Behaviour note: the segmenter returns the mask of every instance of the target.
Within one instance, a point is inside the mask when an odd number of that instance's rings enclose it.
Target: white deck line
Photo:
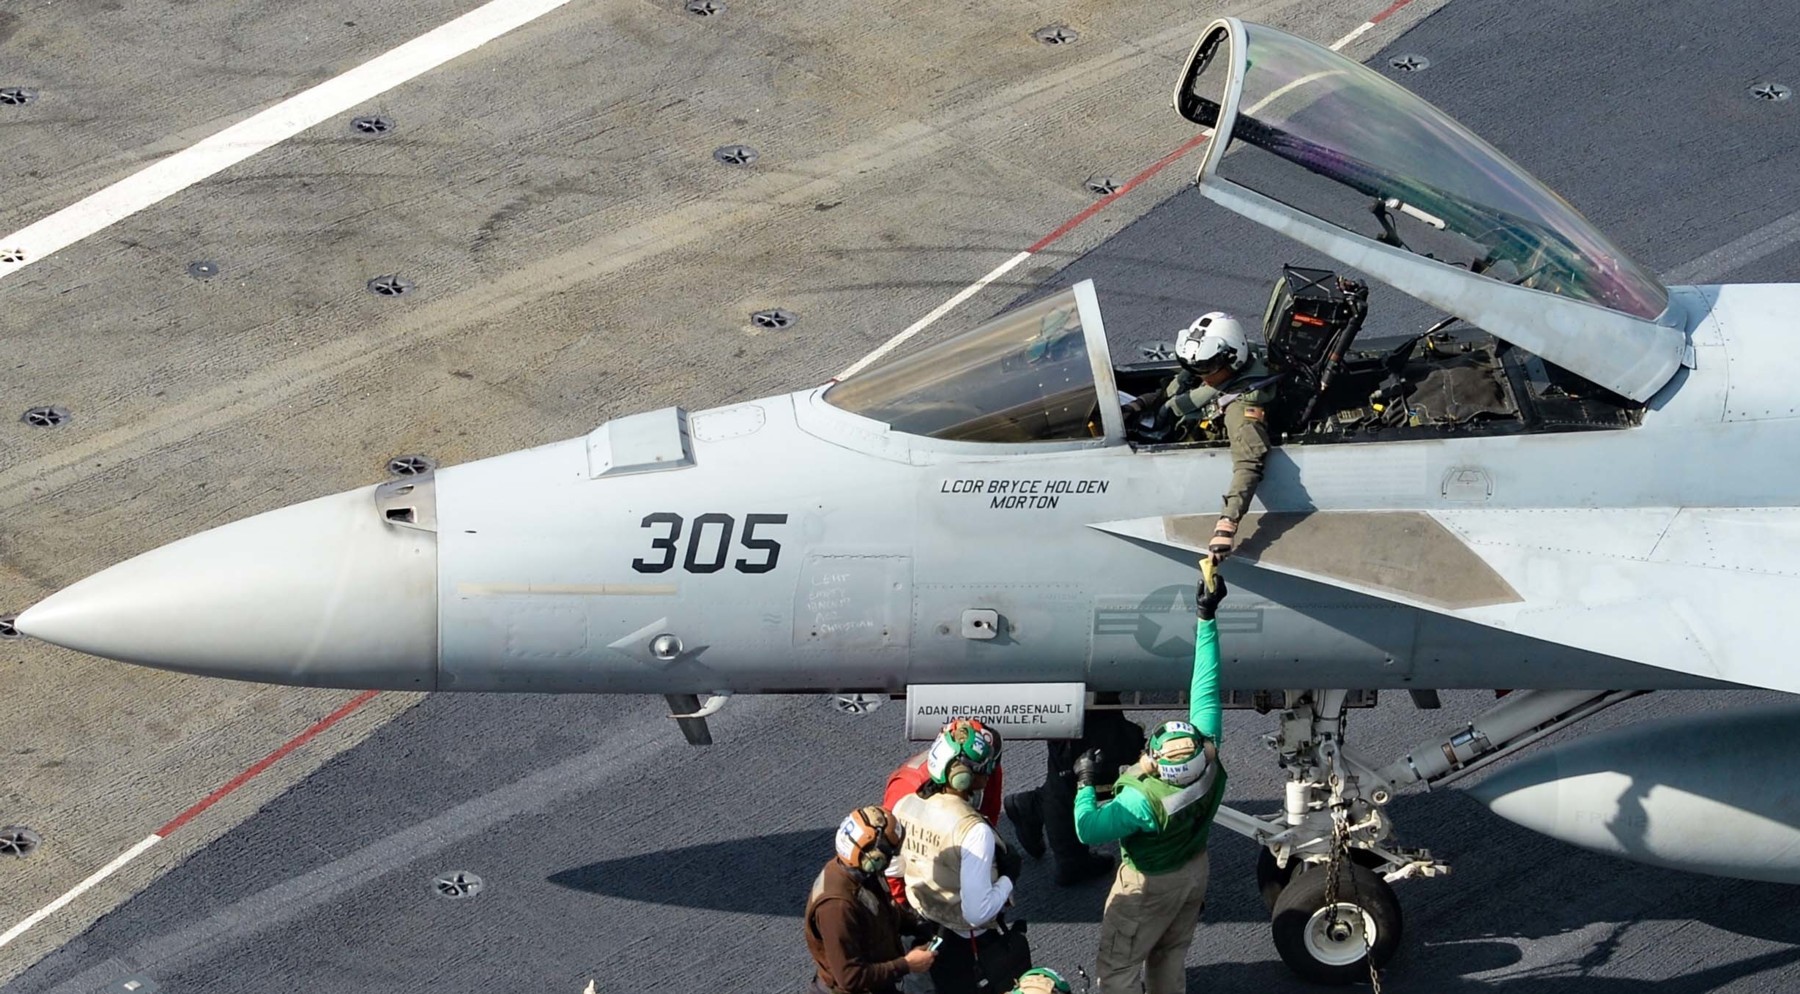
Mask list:
[[[891,352],[984,288],[1030,258],[1033,253],[1026,251],[1013,256],[988,274],[939,305],[916,322],[890,338],[870,353],[838,374],[834,379],[843,381]],[[1329,46],[1331,50],[1338,51],[1376,26],[1374,21],[1365,22]],[[1290,85],[1265,98],[1257,107],[1262,106],[1290,89],[1316,77],[1309,76]]]
[[[152,833],[64,894],[43,907],[0,935],[0,949],[5,946],[106,879],[162,840],[161,836]]]
[[[470,51],[569,2],[565,0],[492,0],[484,5],[359,66],[228,127],[10,235],[0,237],[0,280],[251,156]]]
[[[873,351],[840,373],[836,378],[841,380],[853,375],[889,353],[963,302],[1031,257],[1032,252],[1024,251],[1015,255],[977,281],[950,298],[910,326],[893,336]]]

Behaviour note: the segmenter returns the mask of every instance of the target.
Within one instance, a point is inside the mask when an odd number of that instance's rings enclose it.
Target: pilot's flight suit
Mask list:
[[[1199,619],[1190,691],[1190,721],[1204,738],[1210,766],[1200,780],[1184,788],[1165,782],[1138,763],[1117,778],[1112,802],[1098,806],[1093,786],[1079,788],[1075,803],[1075,825],[1081,840],[1089,845],[1119,840],[1123,858],[1105,907],[1096,962],[1100,994],[1137,990],[1137,973],[1142,966],[1147,994],[1177,994],[1186,990],[1184,963],[1204,901],[1209,874],[1208,837],[1225,790],[1226,776],[1215,750],[1223,727],[1218,679],[1219,658],[1215,620]]]
[[[1254,357],[1244,370],[1219,387],[1206,386],[1197,375],[1183,368],[1165,387],[1159,420],[1198,426],[1202,433],[1216,437],[1221,427],[1230,444],[1233,460],[1233,474],[1223,500],[1221,515],[1235,523],[1244,515],[1261,480],[1272,443],[1267,421],[1268,407],[1276,398],[1275,377],[1259,357]]]

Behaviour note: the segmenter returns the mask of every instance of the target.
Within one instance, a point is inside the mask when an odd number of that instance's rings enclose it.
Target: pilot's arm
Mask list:
[[[1218,388],[1198,382],[1196,378],[1193,382],[1172,381],[1160,413],[1160,420],[1175,422],[1185,421],[1199,416],[1218,396],[1220,392]]]
[[[1176,396],[1194,389],[1198,381],[1194,375],[1185,369],[1179,369],[1163,386],[1134,398],[1123,406],[1125,416],[1128,420],[1145,411],[1160,411],[1167,402]]]
[[[1227,492],[1223,496],[1222,518],[1227,519],[1234,525],[1246,512],[1254,494],[1263,477],[1266,463],[1272,444],[1265,407],[1241,399],[1227,406],[1224,418],[1233,461],[1233,472]]]

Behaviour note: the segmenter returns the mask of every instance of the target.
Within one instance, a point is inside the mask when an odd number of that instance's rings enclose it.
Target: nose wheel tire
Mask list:
[[[1286,868],[1278,866],[1274,855],[1266,848],[1260,848],[1255,872],[1257,885],[1267,912],[1272,914],[1281,893],[1292,878],[1294,870],[1300,864],[1295,860],[1291,860]]]
[[[1347,861],[1340,866],[1334,904],[1327,905],[1328,873],[1323,866],[1297,873],[1279,893],[1272,916],[1273,941],[1284,962],[1301,978],[1320,984],[1341,985],[1368,980],[1370,956],[1378,969],[1385,966],[1399,945],[1402,929],[1401,908],[1390,886],[1369,869]]]
[[[1278,865],[1273,853],[1264,847],[1259,852],[1256,868],[1256,882],[1266,910],[1272,914],[1282,891],[1293,878],[1296,868],[1302,865],[1299,860],[1291,860],[1285,868]],[[1382,865],[1382,859],[1366,849],[1352,848],[1349,852],[1349,858],[1356,863],[1372,870],[1378,870]]]

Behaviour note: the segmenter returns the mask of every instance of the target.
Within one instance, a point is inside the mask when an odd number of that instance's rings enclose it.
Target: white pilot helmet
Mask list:
[[[1178,335],[1175,354],[1182,363],[1204,373],[1221,368],[1240,369],[1251,358],[1245,331],[1239,321],[1227,313],[1216,311],[1202,315]]]

